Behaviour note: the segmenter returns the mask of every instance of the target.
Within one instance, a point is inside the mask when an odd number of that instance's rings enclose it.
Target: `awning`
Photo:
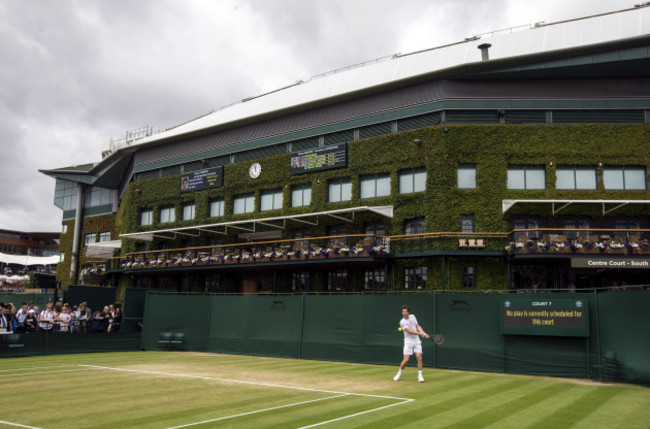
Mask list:
[[[110,258],[114,256],[114,249],[121,249],[121,240],[112,240],[108,241],[86,244],[85,257],[90,258]]]
[[[224,235],[228,233],[228,229],[253,233],[257,232],[258,224],[267,229],[283,230],[290,223],[317,225],[321,217],[328,217],[351,223],[356,212],[373,212],[386,217],[393,218],[393,206],[363,206],[357,207],[309,213],[253,219],[225,222],[152,231],[120,234],[120,238],[125,238],[143,241],[151,241],[156,238],[174,239],[178,236],[200,237],[201,233],[208,234],[219,234]]]
[[[553,216],[565,208],[573,204],[597,204],[602,206],[602,214],[604,215],[630,204],[650,204],[650,200],[567,200],[545,199],[541,199],[537,200],[502,200],[502,214],[504,214],[510,209],[517,204],[529,204],[533,203],[546,204],[551,204]]]
[[[39,256],[19,255],[12,255],[8,254],[0,253],[0,262],[7,264],[14,264],[23,266],[46,265],[53,265],[58,263],[62,258],[58,255],[43,257]]]

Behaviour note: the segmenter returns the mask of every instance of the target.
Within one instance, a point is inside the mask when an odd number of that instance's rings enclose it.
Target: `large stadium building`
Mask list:
[[[638,7],[611,13],[469,38],[455,44],[394,56],[332,72],[245,100],[159,133],[144,132],[110,144],[97,163],[41,171],[56,179],[54,203],[62,209],[64,230],[60,242],[65,256],[56,273],[61,284],[89,283],[183,291],[249,293],[272,292],[340,292],[416,290],[587,289],[643,285],[650,274],[650,213],[648,188],[650,157],[650,7]]]

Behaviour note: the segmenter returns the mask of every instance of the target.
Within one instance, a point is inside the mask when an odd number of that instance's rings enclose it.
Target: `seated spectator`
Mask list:
[[[55,316],[53,309],[53,304],[48,302],[44,311],[39,314],[38,319],[39,323],[39,327],[41,331],[52,331],[54,326]]]
[[[112,320],[113,316],[110,310],[109,306],[105,306],[101,314],[101,318],[99,330],[101,332],[106,332],[108,331],[108,327]]]
[[[0,334],[3,334],[11,332],[11,324],[9,320],[7,318],[5,314],[5,303],[1,302],[0,303]]]
[[[26,302],[23,302],[21,307],[15,315],[13,322],[13,329],[14,333],[19,333],[24,332],[24,322],[27,317],[28,313],[28,307]]]
[[[69,307],[63,306],[61,312],[58,317],[59,331],[62,332],[69,332],[70,328],[70,324],[72,317],[71,312]]]
[[[90,332],[101,332],[103,319],[102,315],[99,311],[95,311],[94,313],[93,311],[91,318],[89,322],[87,331]]]
[[[74,332],[86,333],[87,327],[90,320],[90,314],[85,302],[84,302],[79,305],[77,310],[74,314],[75,321],[74,325]]]
[[[26,332],[30,333],[32,332],[36,332],[38,328],[38,321],[34,309],[29,309],[26,317],[23,323],[23,331],[21,332]]]
[[[121,307],[116,307],[112,321],[109,324],[108,329],[108,333],[115,333],[119,331],[121,324],[122,316]]]

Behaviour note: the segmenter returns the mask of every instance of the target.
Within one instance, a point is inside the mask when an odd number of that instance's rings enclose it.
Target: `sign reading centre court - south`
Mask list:
[[[327,169],[347,167],[347,143],[341,143],[339,144],[326,146],[299,152],[295,152],[291,154],[290,174],[298,174]]]
[[[596,258],[571,258],[571,268],[595,268],[600,269],[604,268],[617,269],[646,269],[650,268],[650,258],[644,259],[620,258],[608,258],[598,257]]]
[[[534,299],[506,299],[501,301],[501,334],[524,335],[568,336],[585,337],[589,336],[588,310],[587,299],[550,299],[546,300]]]

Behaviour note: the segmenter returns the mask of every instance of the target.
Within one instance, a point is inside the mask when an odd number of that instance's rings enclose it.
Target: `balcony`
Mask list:
[[[605,254],[610,255],[626,255],[630,256],[650,254],[650,229],[560,229],[540,228],[538,229],[517,229],[512,232],[512,241],[506,245],[505,249],[510,255],[523,256],[548,255],[564,255],[568,254],[583,255]]]

